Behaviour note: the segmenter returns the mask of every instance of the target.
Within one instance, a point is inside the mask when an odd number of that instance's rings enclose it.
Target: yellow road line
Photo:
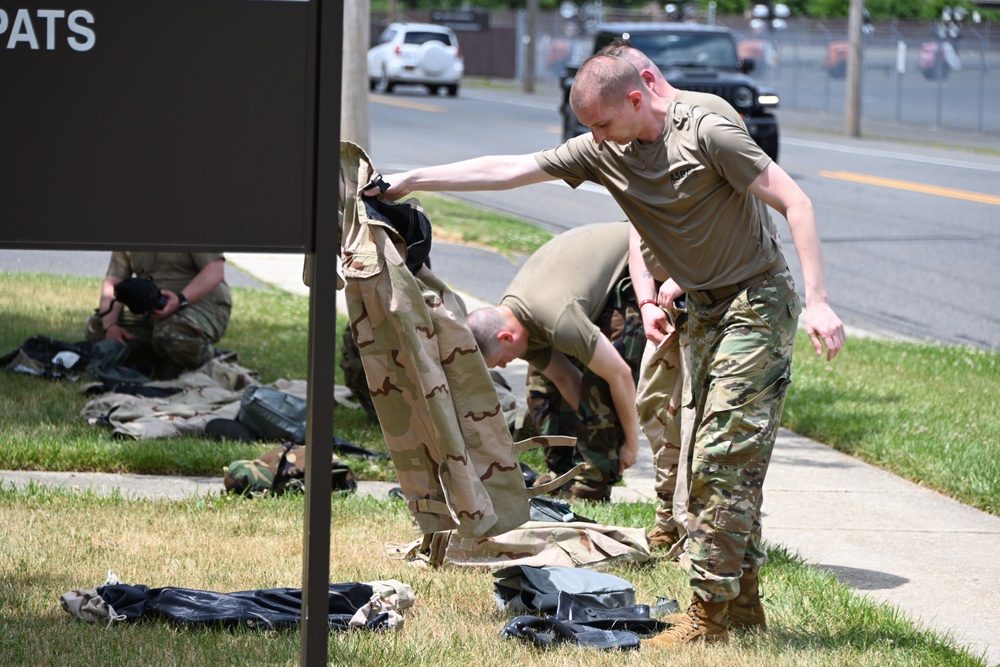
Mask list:
[[[393,106],[434,113],[444,112],[444,108],[440,106],[428,104],[376,94],[370,94],[369,99],[373,102]]]
[[[1000,205],[1000,197],[974,192],[928,185],[892,179],[871,176],[849,172],[829,171],[819,171],[820,175],[825,177],[886,187],[971,201],[996,205]]]

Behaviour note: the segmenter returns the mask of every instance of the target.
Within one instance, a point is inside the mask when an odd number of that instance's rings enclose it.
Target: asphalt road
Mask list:
[[[922,140],[940,143],[942,134],[904,125],[899,133],[904,142],[850,139],[837,134],[841,126],[822,126],[819,115],[799,114],[797,124],[782,120],[781,164],[812,198],[820,227],[831,303],[847,324],[874,332],[1000,350],[1000,233],[996,224],[1000,195],[1000,160],[994,155],[926,144]],[[391,173],[416,166],[442,163],[489,154],[527,153],[559,143],[556,93],[527,96],[506,91],[465,88],[459,98],[429,97],[418,89],[400,90],[396,95],[371,95],[371,158],[391,182]],[[511,191],[455,194],[458,198],[526,219],[558,232],[583,223],[623,219],[621,211],[601,187],[586,184],[576,191],[555,181]],[[802,292],[801,274],[788,228],[778,216],[787,258]],[[982,135],[962,135],[960,139],[974,146]]]

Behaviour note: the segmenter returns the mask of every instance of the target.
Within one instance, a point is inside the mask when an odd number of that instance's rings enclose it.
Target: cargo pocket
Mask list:
[[[702,457],[722,465],[737,465],[759,456],[761,445],[769,440],[773,443],[773,434],[779,424],[781,410],[790,380],[790,369],[786,367],[775,378],[775,373],[761,373],[755,376],[724,377],[716,378],[710,386],[706,404],[706,413],[701,425],[702,441],[709,444],[703,448]],[[771,379],[764,387],[759,386]]]

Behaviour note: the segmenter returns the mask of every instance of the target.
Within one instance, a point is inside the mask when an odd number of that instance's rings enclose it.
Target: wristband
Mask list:
[[[177,310],[182,310],[188,306],[189,304],[188,300],[183,293],[177,293],[179,304]]]
[[[654,299],[644,299],[640,301],[639,300],[638,307],[641,309],[644,305],[651,304],[658,305],[657,301]]]

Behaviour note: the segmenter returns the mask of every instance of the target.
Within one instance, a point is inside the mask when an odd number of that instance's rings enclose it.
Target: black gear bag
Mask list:
[[[160,309],[166,304],[167,299],[151,278],[145,277],[131,277],[120,282],[114,287],[115,300],[124,304],[132,312],[139,315],[147,314]]]

